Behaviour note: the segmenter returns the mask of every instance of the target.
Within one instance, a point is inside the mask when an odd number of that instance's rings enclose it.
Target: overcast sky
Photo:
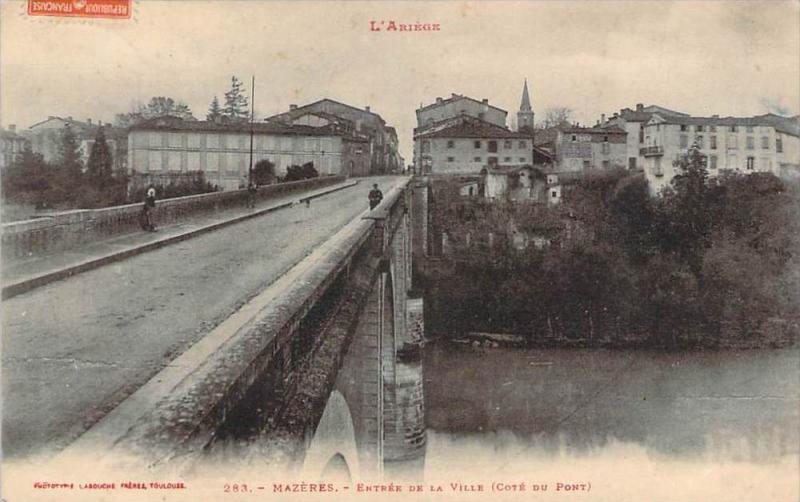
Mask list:
[[[135,0],[133,20],[82,20],[27,17],[22,0],[5,0],[0,3],[0,123],[27,127],[51,114],[112,121],[114,114],[130,110],[133,104],[159,94],[187,102],[197,118],[204,118],[211,97],[224,94],[232,74],[248,82],[256,75],[256,114],[261,117],[327,96],[360,107],[368,105],[398,129],[404,156],[409,163],[416,107],[454,92],[488,100],[514,117],[519,104],[523,78],[528,77],[535,112],[541,116],[548,107],[569,106],[580,123],[594,124],[600,116],[640,102],[660,105],[698,115],[749,115],[781,110],[793,114],[800,112],[800,3],[715,1],[691,2],[532,1],[528,2],[379,2],[171,1]],[[438,32],[370,32],[370,20],[441,24]]]

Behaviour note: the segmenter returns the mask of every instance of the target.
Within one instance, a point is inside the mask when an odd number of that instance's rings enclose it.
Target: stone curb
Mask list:
[[[176,243],[247,220],[294,205],[294,200],[262,209],[226,220],[207,225],[203,227],[123,250],[106,254],[97,258],[93,258],[56,270],[8,284],[3,286],[0,298],[5,300],[40,287],[87,271]],[[318,193],[298,199],[302,203],[360,184],[360,179],[350,183],[324,190]]]

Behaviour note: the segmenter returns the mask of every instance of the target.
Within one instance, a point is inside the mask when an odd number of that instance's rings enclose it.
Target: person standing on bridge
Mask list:
[[[369,193],[368,198],[369,200],[370,210],[374,209],[383,199],[383,195],[377,184],[373,184],[373,189]]]
[[[149,231],[155,231],[156,229],[154,223],[153,214],[152,214],[155,209],[156,201],[156,193],[155,188],[151,186],[146,192],[142,214],[142,228]]]

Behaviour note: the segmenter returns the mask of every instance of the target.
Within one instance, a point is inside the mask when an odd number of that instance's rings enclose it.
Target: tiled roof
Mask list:
[[[487,104],[489,107],[504,113],[509,113],[505,110],[500,108],[473,98],[464,95],[452,94],[450,98],[444,99],[440,102],[435,102],[429,105],[427,105],[418,109],[417,112],[421,112],[451,103],[459,100],[464,99],[480,104]]]
[[[305,113],[312,113],[308,109],[316,106],[322,103],[327,102],[332,103],[349,108],[360,113],[374,116],[382,122],[384,122],[384,120],[379,114],[369,111],[328,98],[324,98],[309,104],[297,107],[297,108],[268,117],[263,120],[268,121],[280,118],[288,115],[293,116],[299,115]]]
[[[777,131],[796,136],[800,136],[800,121],[791,117],[785,117],[773,114],[760,115],[762,116],[746,117],[700,117],[657,115],[661,119],[660,123],[683,125],[746,126],[773,126]]]
[[[415,138],[482,138],[493,139],[497,138],[502,139],[532,139],[529,134],[511,131],[507,129],[474,117],[463,115],[453,119],[449,119],[426,127],[420,130],[415,130]]]
[[[172,116],[164,116],[155,118],[132,126],[130,130],[160,130],[183,131],[230,132],[250,132],[251,128],[256,133],[280,135],[338,136],[342,136],[346,134],[335,130],[332,126],[316,127],[301,125],[290,125],[274,122],[258,122],[251,124],[247,122],[237,122],[221,123],[210,121],[188,121]]]

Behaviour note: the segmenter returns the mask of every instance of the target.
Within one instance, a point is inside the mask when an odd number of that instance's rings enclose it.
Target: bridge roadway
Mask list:
[[[253,219],[63,280],[6,300],[2,305],[3,323],[2,356],[3,452],[9,458],[20,458],[50,453],[67,445],[170,362],[346,224],[367,208],[367,192],[377,182],[385,193],[402,179],[394,176],[363,179],[359,185],[314,200],[309,207],[300,205]]]

